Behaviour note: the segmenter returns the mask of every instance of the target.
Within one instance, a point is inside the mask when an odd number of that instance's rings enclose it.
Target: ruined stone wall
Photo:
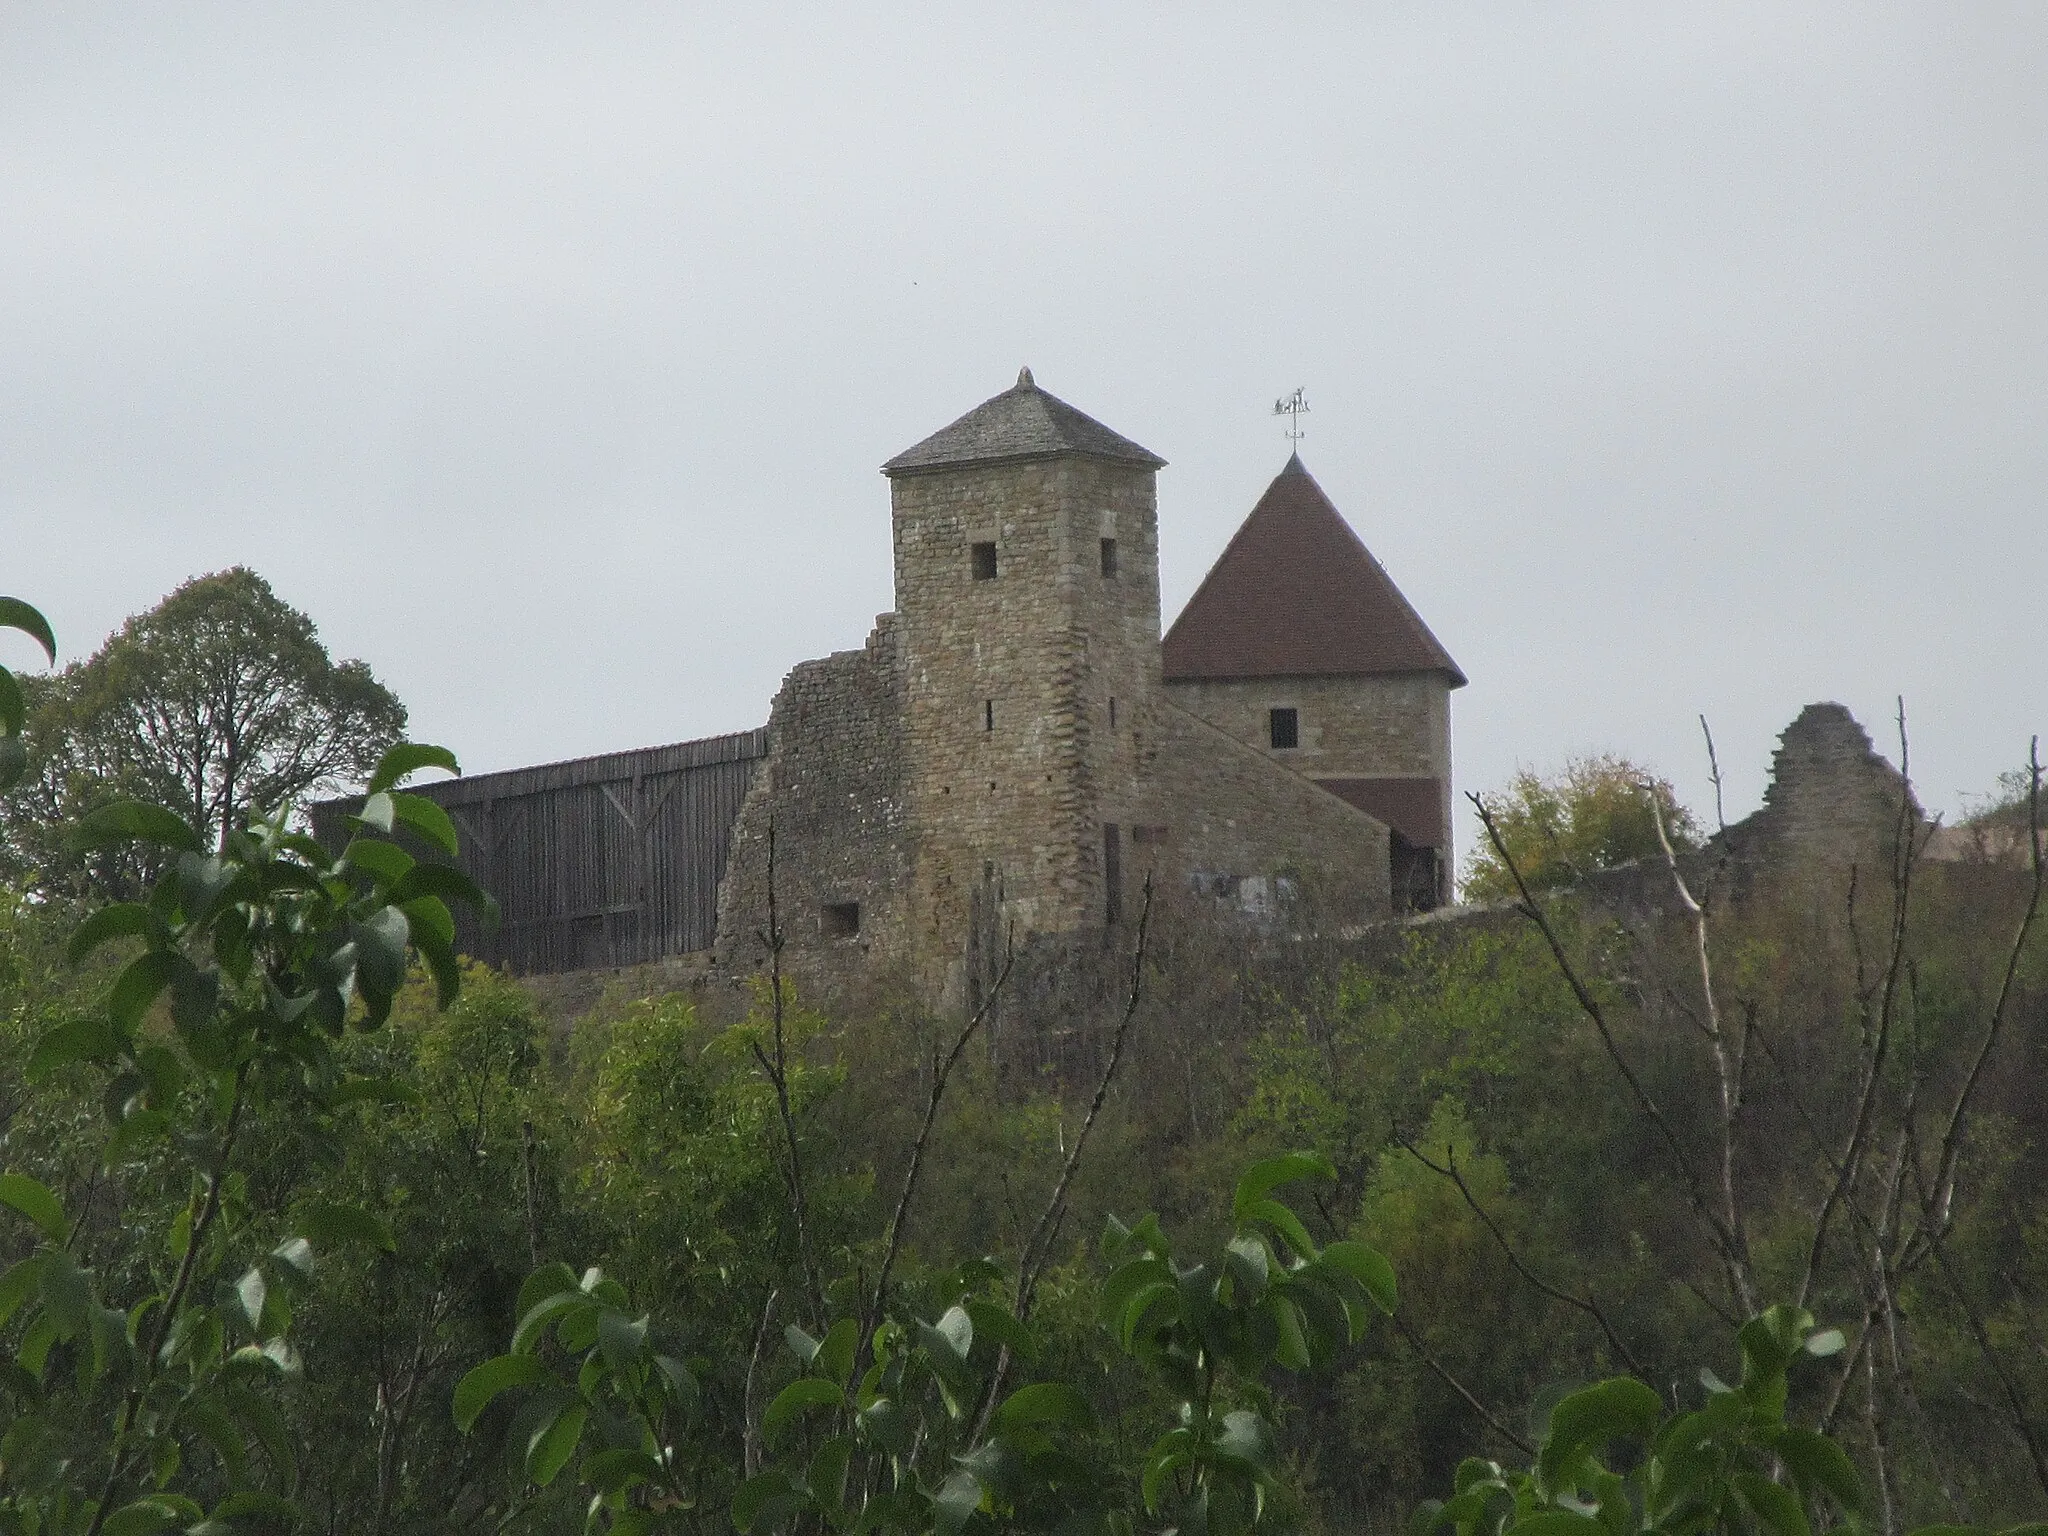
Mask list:
[[[775,832],[775,892],[786,966],[802,983],[836,989],[902,963],[912,941],[909,879],[912,856],[905,777],[899,659],[894,615],[883,615],[864,650],[837,653],[793,668],[776,697],[768,726],[769,752],[740,812],[719,904],[717,964],[730,977],[763,970],[768,957],[758,935],[768,927],[768,831]]]
[[[908,819],[917,839],[911,891],[927,995],[958,998],[966,990],[967,950],[1000,911],[1023,934],[1072,932],[1103,921],[1102,822],[1133,814],[1129,796],[1158,702],[1157,516],[1151,470],[1079,457],[903,474],[892,480]],[[996,546],[996,575],[977,580],[972,549],[979,543]],[[1104,537],[1117,540],[1117,575],[1104,577],[1101,551]],[[1110,699],[1117,700],[1117,729],[1109,729]]]
[[[1204,720],[1169,704],[1161,711],[1158,747],[1148,766],[1149,789],[1166,835],[1146,859],[1161,876],[1193,891],[1229,900],[1229,889],[1216,890],[1216,881],[1269,881],[1284,873],[1345,923],[1370,921],[1390,915],[1388,828]]]
[[[1869,890],[1888,879],[1906,786],[1898,770],[1876,752],[1870,737],[1845,706],[1834,703],[1809,704],[1781,735],[1762,809],[1726,831],[1720,840],[1737,884],[1815,882],[1840,885],[1852,865],[1878,878]],[[1919,808],[1912,805],[1914,826],[1921,823]]]

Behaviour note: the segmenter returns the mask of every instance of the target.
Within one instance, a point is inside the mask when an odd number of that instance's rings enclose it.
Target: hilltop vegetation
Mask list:
[[[445,844],[454,828],[402,784],[447,755],[403,746],[375,765],[355,841],[338,855],[261,818],[216,841],[139,804],[98,806],[69,847],[150,849],[145,903],[17,895],[0,910],[0,1412],[0,1530],[624,1531],[1398,1530],[1428,1498],[1459,1535],[2014,1524],[2048,1503],[2047,1155],[2035,1108],[2048,1097],[2048,947],[2034,925],[2040,874],[2012,861],[1879,869],[1841,911],[1804,897],[1621,914],[1564,893],[1477,920],[1348,937],[1221,928],[1163,896],[1130,933],[1119,986],[1076,1012],[1035,1017],[1023,977],[983,1020],[927,1019],[876,998],[826,1011],[774,987],[695,998],[618,991],[573,1020],[448,949],[448,904],[488,898],[398,850],[395,829]]]

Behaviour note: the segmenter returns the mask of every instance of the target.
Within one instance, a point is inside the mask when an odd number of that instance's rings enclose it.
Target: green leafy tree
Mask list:
[[[1698,847],[1701,833],[1691,813],[1679,804],[1670,783],[1629,760],[1609,753],[1569,761],[1562,773],[1547,778],[1528,769],[1517,772],[1503,793],[1486,799],[1508,851],[1532,891],[1576,885],[1586,874],[1642,859],[1662,857],[1654,815],[1660,810],[1674,849],[1683,851]],[[1460,889],[1468,902],[1509,900],[1517,894],[1506,863],[1489,844],[1474,852]]]
[[[155,873],[97,850],[82,870],[60,842],[59,828],[115,798],[130,797],[171,809],[215,849],[251,815],[269,814],[314,794],[359,784],[404,730],[406,709],[359,661],[332,661],[308,616],[287,604],[253,571],[238,567],[187,582],[146,613],[133,617],[93,655],[32,688],[26,778],[15,790],[14,861],[24,868],[98,874],[103,889]]]
[[[412,950],[435,972],[444,1004],[460,990],[448,900],[488,906],[481,893],[448,865],[416,863],[392,838],[399,825],[454,855],[455,832],[434,802],[396,787],[419,768],[455,765],[440,748],[397,745],[375,767],[355,835],[338,856],[288,827],[285,810],[228,833],[217,853],[172,810],[122,801],[90,814],[73,835],[80,845],[138,840],[158,850],[164,869],[147,901],[105,905],[81,923],[69,946],[75,961],[112,942],[140,948],[117,973],[102,1008],[55,1026],[40,1041],[25,1071],[31,1085],[65,1071],[94,1080],[108,1125],[99,1155],[110,1171],[150,1160],[171,1168],[187,1190],[160,1252],[98,1274],[73,1251],[74,1222],[46,1184],[16,1170],[0,1174],[0,1202],[29,1223],[40,1241],[1,1275],[0,1527],[28,1533],[136,1533],[293,1519],[299,1450],[282,1427],[274,1387],[301,1366],[290,1335],[294,1302],[310,1280],[316,1245],[392,1243],[384,1224],[360,1208],[317,1203],[298,1210],[295,1229],[268,1233],[251,1200],[246,1128],[265,1117],[319,1119],[379,1087],[345,1071],[335,1046],[350,1018],[371,1029],[388,1019]]]

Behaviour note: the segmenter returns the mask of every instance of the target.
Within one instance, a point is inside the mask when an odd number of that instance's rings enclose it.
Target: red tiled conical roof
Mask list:
[[[1444,672],[1453,688],[1465,686],[1466,678],[1296,456],[1276,477],[1164,637],[1164,674],[1167,681],[1426,672]]]

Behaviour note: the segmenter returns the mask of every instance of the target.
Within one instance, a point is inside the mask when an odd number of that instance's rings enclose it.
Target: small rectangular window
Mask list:
[[[1121,834],[1117,824],[1104,824],[1103,831],[1105,902],[1105,918],[1107,926],[1114,927],[1120,923],[1122,914]]]
[[[853,937],[858,934],[860,922],[860,909],[858,903],[825,903],[821,909],[821,930],[823,937],[830,939]]]
[[[1269,726],[1270,746],[1275,749],[1296,749],[1299,744],[1299,731],[1298,710],[1290,707],[1276,707],[1269,710]]]
[[[1108,701],[1108,720],[1109,726],[1113,731],[1117,725],[1117,699],[1112,695]]]
[[[975,580],[994,580],[997,575],[997,552],[995,542],[979,542],[972,545],[972,572]]]
[[[1100,542],[1100,572],[1103,579],[1115,579],[1118,574],[1118,549],[1117,540],[1113,538],[1102,538]]]
[[[984,702],[984,730],[992,732],[993,728],[993,701],[991,699]]]

